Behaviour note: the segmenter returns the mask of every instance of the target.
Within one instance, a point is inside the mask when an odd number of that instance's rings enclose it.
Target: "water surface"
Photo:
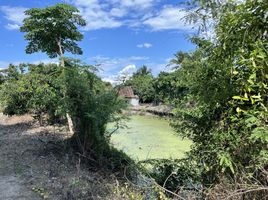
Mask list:
[[[191,141],[187,140],[182,140],[174,131],[169,125],[169,123],[167,120],[155,117],[149,116],[137,116],[135,115],[130,117],[130,120],[126,122],[127,128],[122,128],[114,133],[111,139],[112,144],[117,148],[122,150],[130,156],[135,159],[140,160],[156,158],[181,158],[185,155],[183,154],[190,149]],[[111,126],[109,128],[111,131]]]

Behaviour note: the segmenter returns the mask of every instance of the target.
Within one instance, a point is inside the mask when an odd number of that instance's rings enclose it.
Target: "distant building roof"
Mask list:
[[[135,95],[134,94],[133,89],[129,86],[125,86],[127,87],[120,88],[118,93],[119,93],[120,96],[127,98],[139,98]]]

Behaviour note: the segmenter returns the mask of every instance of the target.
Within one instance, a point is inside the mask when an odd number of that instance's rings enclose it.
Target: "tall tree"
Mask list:
[[[51,58],[60,57],[62,67],[65,67],[64,58],[64,53],[69,52],[73,54],[82,54],[81,48],[77,45],[76,41],[80,41],[83,39],[83,35],[79,32],[77,26],[86,26],[86,21],[78,14],[79,10],[76,8],[67,4],[57,4],[54,6],[43,8],[35,8],[24,11],[28,17],[24,19],[24,23],[20,30],[22,32],[26,32],[25,39],[29,41],[25,52],[31,54],[37,52],[44,52]],[[73,126],[73,122],[67,111],[67,118],[69,126],[70,132],[74,134]]]
[[[85,26],[86,24],[85,20],[78,14],[79,10],[76,8],[67,4],[57,4],[54,6],[43,8],[36,8],[30,9],[25,11],[26,16],[29,16],[23,20],[23,25],[20,29],[21,32],[26,32],[25,39],[29,41],[29,42],[26,48],[26,53],[31,54],[37,52],[45,52],[50,58],[54,58],[59,56],[61,59],[61,66],[64,67],[64,61],[63,57],[65,52],[69,52],[73,54],[82,54],[81,48],[77,45],[76,41],[80,41],[83,39],[83,35],[79,32],[77,26]]]
[[[150,69],[145,65],[144,65],[136,71],[133,75],[133,77],[138,76],[152,75],[151,74],[151,69]]]
[[[183,62],[188,58],[190,58],[190,57],[189,53],[181,52],[183,51],[179,51],[175,54],[174,55],[175,58],[171,59],[168,65],[169,66],[174,66],[174,69],[176,69],[180,68]]]

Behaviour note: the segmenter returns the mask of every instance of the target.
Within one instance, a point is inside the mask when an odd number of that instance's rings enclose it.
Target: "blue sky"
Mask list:
[[[84,33],[84,40],[79,43],[85,53],[81,56],[75,56],[85,62],[92,64],[96,63],[101,64],[100,76],[106,80],[113,80],[121,73],[134,71],[144,64],[151,68],[155,75],[162,71],[168,70],[166,66],[168,62],[178,50],[188,51],[196,48],[188,41],[187,36],[193,33],[193,29],[191,25],[187,25],[181,18],[186,15],[180,3],[183,0],[67,0],[63,1],[59,0],[20,0],[0,0],[0,46],[0,69],[5,67],[10,63],[31,62],[33,63],[58,61],[49,59],[45,54],[39,53],[28,55],[25,52],[25,47],[27,43],[23,38],[23,33],[18,32],[24,17],[23,13],[25,9],[36,7],[44,7],[59,3],[66,2],[78,7],[82,15],[87,22],[87,26],[80,31]]]

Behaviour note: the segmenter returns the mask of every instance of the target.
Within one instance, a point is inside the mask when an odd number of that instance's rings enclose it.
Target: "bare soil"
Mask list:
[[[116,178],[113,174],[108,174],[103,171],[92,170],[88,169],[87,165],[81,165],[79,157],[70,150],[66,150],[65,139],[69,137],[65,127],[55,127],[51,126],[41,127],[29,116],[9,117],[0,114],[0,200],[27,200],[50,199],[56,200],[59,199],[122,199],[114,195],[118,182]]]

